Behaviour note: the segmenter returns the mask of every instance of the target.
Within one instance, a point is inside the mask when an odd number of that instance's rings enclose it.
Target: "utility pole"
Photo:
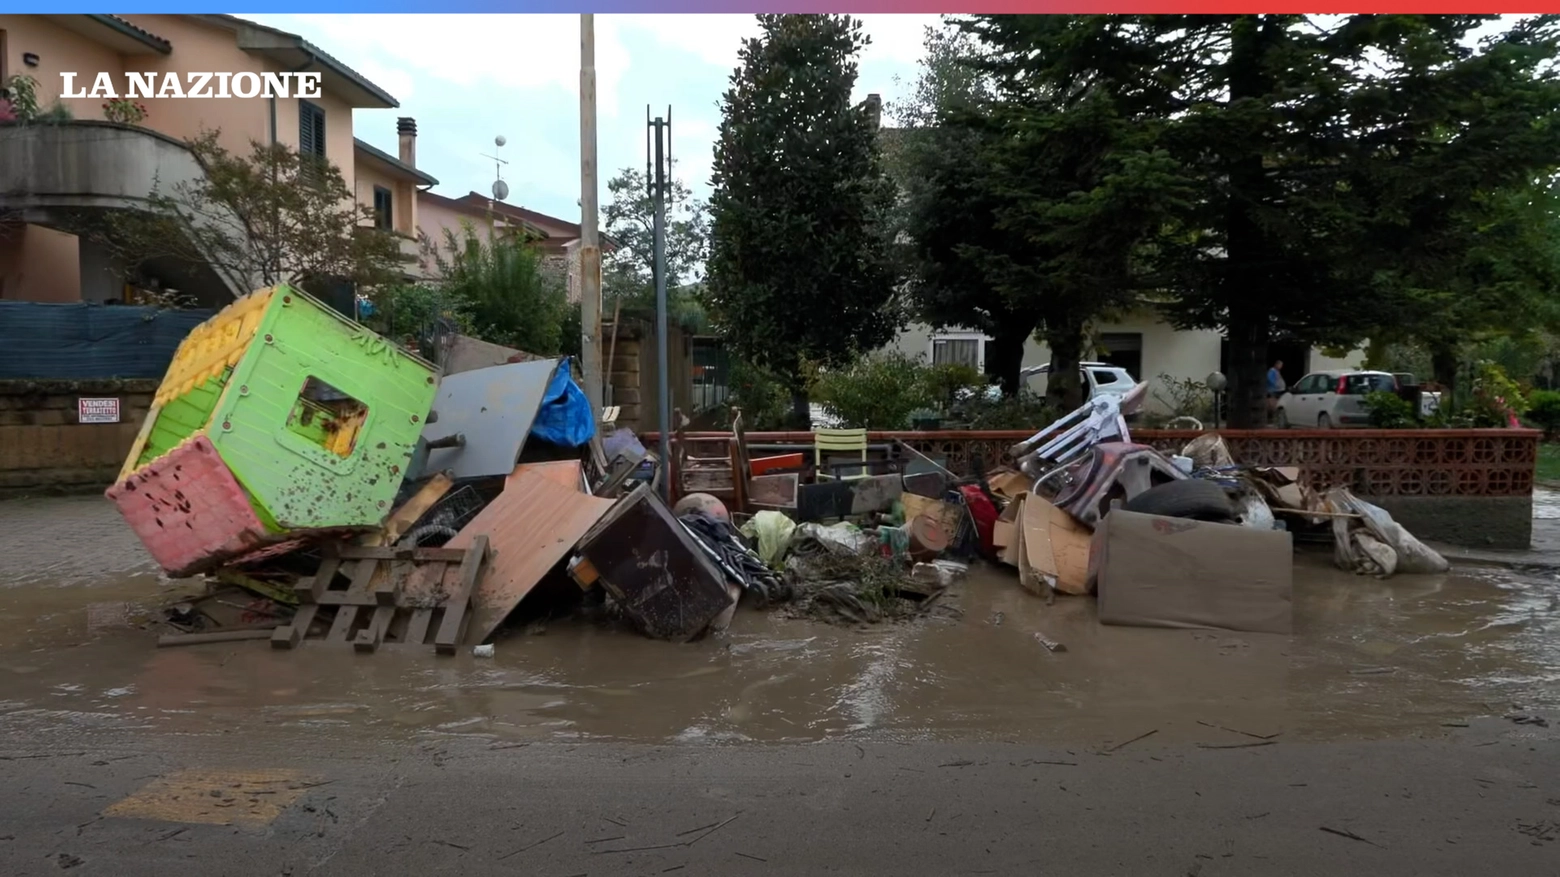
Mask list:
[[[671,428],[671,396],[669,391],[668,352],[667,278],[665,246],[670,134],[670,106],[666,118],[657,117],[651,122],[647,105],[647,127],[654,133],[653,156],[654,168],[649,180],[651,186],[654,210],[653,229],[654,251],[654,272],[657,319],[658,407],[659,453],[664,467],[670,459],[669,440]],[[670,500],[670,479],[663,479],[663,499]]]
[[[584,389],[592,409],[592,416],[599,421],[603,407],[602,365],[599,347],[601,328],[601,253],[598,230],[596,89],[594,14],[581,14],[580,131],[581,197],[582,220],[579,252],[581,303],[581,352]]]

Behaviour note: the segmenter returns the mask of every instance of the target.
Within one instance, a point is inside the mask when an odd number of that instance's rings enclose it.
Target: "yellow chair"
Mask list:
[[[857,480],[871,476],[867,465],[868,453],[867,429],[818,429],[813,431],[815,443],[815,460],[816,476],[819,481],[830,480]],[[859,452],[862,466],[858,473],[847,475],[835,475],[825,462],[825,452],[835,453],[842,452]]]

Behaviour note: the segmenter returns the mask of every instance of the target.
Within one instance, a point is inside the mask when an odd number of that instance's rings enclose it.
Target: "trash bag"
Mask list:
[[[758,512],[741,527],[740,534],[757,543],[757,554],[770,568],[778,570],[783,568],[785,554],[790,545],[792,536],[796,529],[795,522],[779,511],[765,510]]]
[[[1360,499],[1344,488],[1335,488],[1327,492],[1326,501],[1332,511],[1360,516],[1356,518],[1334,517],[1333,526],[1336,563],[1342,568],[1366,574],[1386,577],[1395,573],[1416,574],[1439,574],[1450,570],[1450,565],[1443,557],[1420,541],[1399,524],[1383,509]],[[1392,555],[1389,563],[1382,549],[1389,549]]]
[[[864,555],[876,553],[880,543],[877,536],[863,531],[850,522],[841,522],[827,527],[814,523],[805,523],[796,527],[790,542],[796,551],[808,553],[822,552],[839,555]]]
[[[597,417],[583,391],[573,380],[568,357],[560,361],[533,422],[530,435],[542,441],[562,447],[577,448],[586,445],[595,434]]]

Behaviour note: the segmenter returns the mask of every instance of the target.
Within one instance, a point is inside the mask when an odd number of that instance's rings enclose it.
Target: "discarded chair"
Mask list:
[[[855,480],[870,476],[868,454],[867,429],[858,429],[817,429],[813,431],[814,441],[816,476],[818,480]],[[825,464],[825,452],[855,452],[860,454],[860,466],[854,462]],[[855,470],[850,474],[835,474],[840,469]]]

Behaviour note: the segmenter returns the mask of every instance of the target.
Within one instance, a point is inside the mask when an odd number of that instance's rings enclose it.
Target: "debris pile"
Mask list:
[[[1103,623],[1288,631],[1292,523],[1333,527],[1339,565],[1376,575],[1443,570],[1446,564],[1380,510],[1340,490],[1318,498],[1292,469],[1240,467],[1217,435],[1203,435],[1172,457],[1132,441],[1125,418],[1142,402],[1146,384],[1121,397],[1099,397],[1012,448],[1017,467],[963,477],[902,442],[869,448],[866,430],[820,430],[812,452],[751,457],[737,410],[731,435],[720,439],[671,437],[672,459],[663,461],[587,401],[569,362],[447,342],[470,355],[445,371],[339,315],[301,291],[280,285],[243,298],[195,330],[180,347],[110,498],[165,571],[174,577],[207,576],[207,596],[170,609],[164,645],[263,638],[282,650],[323,642],[363,653],[404,647],[445,655],[490,644],[521,606],[603,607],[647,636],[681,642],[728,629],[740,604],[851,626],[916,618],[935,611],[977,558],[1013,566],[1023,587],[1046,598],[1097,593]]]

